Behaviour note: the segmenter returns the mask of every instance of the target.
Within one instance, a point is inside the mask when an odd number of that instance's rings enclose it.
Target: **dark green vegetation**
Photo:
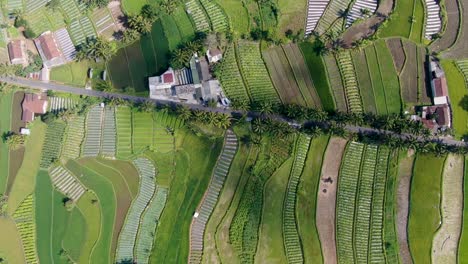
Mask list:
[[[423,36],[423,30],[425,21],[425,12],[422,0],[411,0],[407,1],[396,1],[396,7],[392,14],[389,22],[387,22],[383,29],[380,32],[379,36],[384,37],[390,37],[399,36],[410,39],[418,43],[422,42]]]

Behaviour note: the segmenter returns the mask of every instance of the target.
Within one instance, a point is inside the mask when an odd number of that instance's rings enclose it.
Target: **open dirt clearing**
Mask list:
[[[409,151],[408,155],[401,160],[399,168],[399,174],[397,196],[397,232],[399,248],[399,252],[401,263],[406,264],[412,263],[411,255],[409,250],[407,234],[408,217],[409,209],[409,198],[411,179],[414,160],[414,153],[411,151]]]
[[[464,161],[463,156],[455,155],[449,155],[446,161],[443,174],[442,185],[442,206],[441,210],[442,216],[442,224],[434,238],[432,246],[432,263],[457,263],[458,242],[460,237],[463,207],[463,185]]]
[[[316,221],[318,232],[322,247],[322,251],[325,264],[333,264],[337,263],[335,232],[335,217],[336,193],[341,160],[347,141],[340,138],[331,138],[327,148],[322,166],[322,173],[319,185],[317,199],[317,208]]]

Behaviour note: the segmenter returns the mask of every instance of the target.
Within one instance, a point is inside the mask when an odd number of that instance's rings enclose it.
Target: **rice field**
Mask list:
[[[86,136],[83,144],[82,153],[83,157],[94,157],[98,156],[101,148],[102,140],[102,127],[103,117],[104,113],[103,108],[97,105],[97,106],[92,107],[89,111],[87,115],[86,122]]]
[[[64,141],[62,149],[62,157],[68,158],[70,159],[74,159],[78,158],[81,154],[81,148],[83,141],[85,133],[85,118],[82,114],[81,116],[76,116],[71,119],[68,123],[64,138]]]

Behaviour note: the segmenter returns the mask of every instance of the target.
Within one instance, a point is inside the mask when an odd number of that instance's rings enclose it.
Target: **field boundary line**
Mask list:
[[[101,162],[99,159],[94,159],[95,162],[116,172],[120,175],[125,183],[126,186],[130,194],[131,194],[131,191],[127,181],[124,176],[123,176],[119,170],[117,170],[110,166],[106,164]],[[135,197],[132,197],[132,201],[133,199]]]
[[[249,86],[247,84],[246,77],[245,77],[242,69],[240,64],[240,60],[238,48],[238,41],[234,42],[233,43],[234,51],[237,67],[241,77],[243,84],[244,82],[245,89],[250,100],[252,102],[253,100]],[[263,58],[262,59],[263,61]]]
[[[355,237],[357,225],[356,225],[358,213],[359,205],[359,201],[360,182],[366,157],[365,157],[368,150],[368,145],[364,144],[363,149],[363,151],[361,155],[361,159],[359,167],[359,172],[357,176],[357,182],[356,191],[354,199],[355,200],[354,205],[355,203],[354,210],[353,221],[352,236],[351,241],[352,239],[352,246],[354,261],[357,261],[358,257],[357,256],[356,241],[356,237]]]
[[[294,79],[299,89],[299,91],[304,101],[306,106],[308,107],[312,107],[315,105],[310,106],[308,101],[306,99],[304,95],[304,93],[300,85],[299,86],[298,78],[291,63],[291,61],[284,49],[284,45],[280,45],[282,53],[283,53],[287,60],[289,64],[290,69],[291,67],[291,72],[293,73]],[[312,83],[314,86],[313,82],[312,80]],[[315,90],[315,85],[314,88]]]
[[[373,50],[374,50],[377,61],[377,66],[379,73],[381,82],[383,89],[382,88],[383,92],[385,101],[385,107],[387,114],[389,113],[387,101],[386,88],[385,84],[383,80],[382,70],[381,69],[380,65],[379,54],[375,45],[373,45]],[[401,98],[400,99],[401,101]]]

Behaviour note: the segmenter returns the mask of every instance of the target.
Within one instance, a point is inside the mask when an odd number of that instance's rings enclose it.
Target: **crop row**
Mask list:
[[[186,7],[187,11],[191,16],[195,24],[197,31],[208,31],[210,30],[210,26],[209,21],[198,0],[191,0],[186,3]]]
[[[377,146],[373,145],[368,145],[365,150],[361,172],[359,180],[359,184],[357,196],[357,207],[355,221],[355,241],[357,262],[362,263],[366,263],[368,254],[369,230],[373,190],[374,173],[375,171],[377,155]]]
[[[43,144],[40,166],[41,168],[46,169],[54,162],[58,159],[60,153],[61,145],[66,126],[66,124],[60,121],[56,121],[49,124],[46,132],[44,146]]]
[[[339,262],[353,262],[354,257],[353,250],[353,236],[354,220],[356,200],[356,195],[357,191],[359,174],[361,165],[362,156],[364,149],[364,145],[359,143],[351,142],[348,146],[342,162],[338,185],[338,190],[336,210],[337,214],[336,227],[337,241],[337,254]]]
[[[51,180],[54,185],[58,190],[71,199],[76,202],[85,192],[85,188],[81,184],[71,173],[62,166],[58,166],[50,171]]]
[[[337,57],[338,59],[338,63],[342,77],[345,88],[346,97],[350,111],[354,113],[362,113],[363,109],[359,92],[356,74],[350,52],[345,51],[340,53]]]
[[[348,108],[344,92],[344,89],[340,71],[335,58],[333,55],[327,55],[323,57],[323,58],[326,65],[326,69],[328,74],[328,77],[333,94],[333,96],[337,109],[340,111],[346,112]]]
[[[139,158],[133,161],[133,162],[139,173],[140,181],[139,191],[137,196],[130,207],[126,219],[125,223],[120,234],[117,248],[116,259],[118,261],[122,261],[130,259],[134,259],[134,250],[136,239],[140,224],[140,220],[143,212],[151,200],[154,194],[156,186],[155,185],[155,179],[156,173],[155,168],[151,161],[145,158]]]
[[[152,147],[153,137],[153,121],[151,113],[141,112],[134,112],[132,116],[133,147],[133,151],[140,151],[149,147]]]
[[[459,60],[461,61],[457,61],[456,63],[458,67],[463,74],[465,78],[465,84],[468,89],[468,60]]]
[[[139,230],[136,244],[135,257],[137,263],[148,263],[149,258],[152,252],[153,244],[155,237],[157,229],[159,219],[164,208],[165,207],[168,191],[166,188],[158,186],[154,197],[148,207],[142,218],[141,224]]]
[[[81,145],[83,141],[85,130],[84,132],[85,119],[83,115],[78,115],[68,122],[65,138],[62,151],[62,156],[71,159],[77,159],[80,155],[81,149]]]
[[[63,110],[70,109],[74,108],[76,106],[76,102],[71,98],[53,97],[49,97],[49,111],[56,113]]]
[[[228,30],[228,20],[225,14],[221,8],[215,1],[207,0],[200,0],[200,1],[207,13],[210,19],[213,30],[213,31],[218,32],[222,32]]]
[[[192,223],[190,231],[190,252],[189,263],[201,263],[201,255],[203,251],[203,242],[205,227],[213,211],[218,199],[231,165],[233,159],[237,149],[237,144],[238,144],[236,135],[230,130],[227,130],[223,150],[215,166],[211,180],[199,209],[197,217],[194,217]]]
[[[254,42],[244,41],[238,43],[237,47],[238,49],[238,56],[242,75],[248,86],[251,96],[254,101],[263,102],[279,103],[280,101],[277,93],[271,81],[270,77],[263,60],[260,51],[259,44]]]
[[[17,209],[13,215],[13,217],[15,220],[18,231],[21,237],[23,249],[27,264],[28,262],[33,264],[38,263],[38,260],[36,252],[36,228],[34,216],[34,204],[33,195],[29,195],[20,205]]]
[[[116,121],[117,143],[117,157],[129,157],[132,153],[132,115],[130,107],[118,107],[116,110]]]
[[[328,5],[318,23],[315,29],[315,31],[319,32],[320,34],[324,33],[328,30],[341,30],[342,26],[341,20],[337,20],[337,19],[341,13],[348,9],[348,7],[352,0],[330,0]]]
[[[98,156],[101,146],[102,119],[103,112],[103,108],[99,106],[95,106],[90,109],[87,116],[86,125],[86,131],[87,131],[83,149],[83,156]]]
[[[226,48],[224,55],[223,60],[221,64],[220,69],[219,79],[222,85],[223,90],[227,97],[233,100],[251,102],[248,95],[239,70],[236,58],[235,49],[232,44]]]
[[[285,246],[288,263],[303,263],[304,259],[297,227],[296,224],[296,217],[295,215],[296,207],[297,189],[302,172],[304,167],[305,161],[309,147],[311,138],[308,136],[300,134],[296,148],[297,148],[296,153],[287,188],[283,211],[283,223],[284,245]]]
[[[104,127],[102,131],[102,146],[101,153],[106,156],[115,157],[116,153],[116,135],[115,112],[115,108],[111,107],[113,108],[106,107],[104,113],[104,120],[103,125]]]

